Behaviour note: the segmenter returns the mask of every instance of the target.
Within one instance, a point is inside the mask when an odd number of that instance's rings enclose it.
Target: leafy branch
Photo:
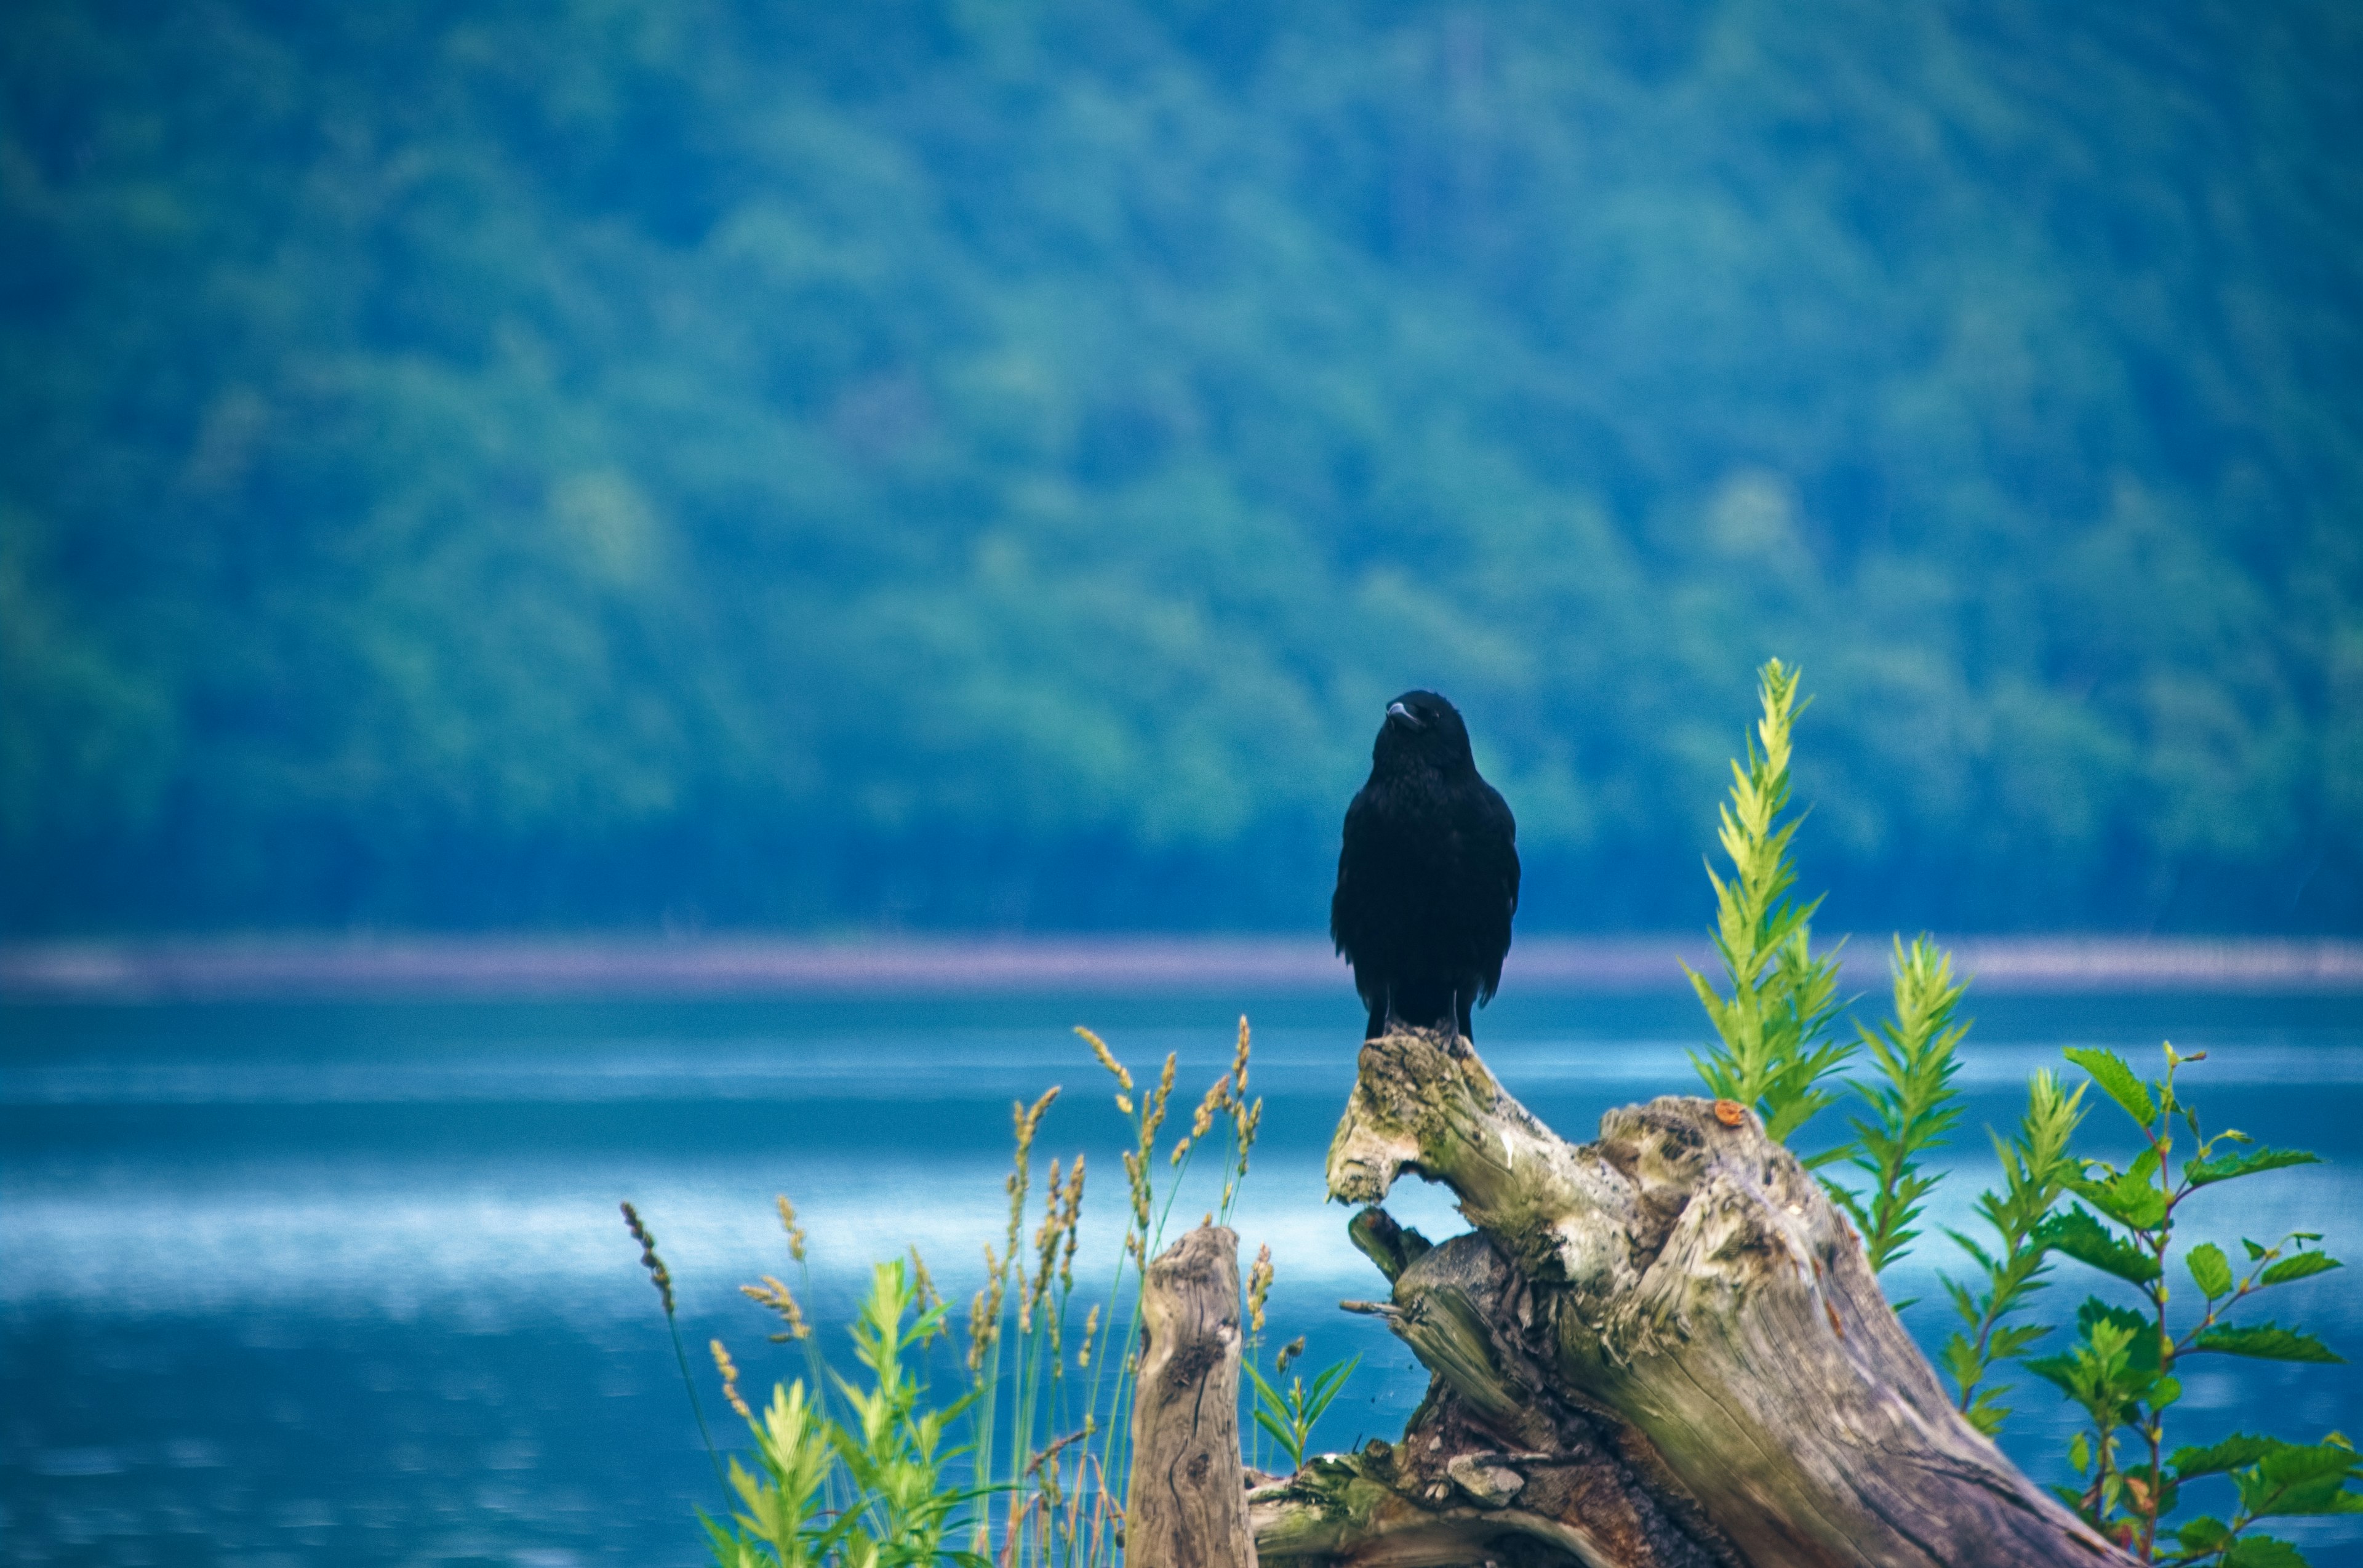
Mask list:
[[[2196,1108],[2178,1091],[2177,1074],[2205,1053],[2180,1054],[2169,1044],[2162,1078],[2144,1081],[2123,1060],[2102,1049],[2071,1049],[2066,1053],[2138,1128],[2144,1148],[2126,1167],[2089,1160],[2065,1184],[2081,1202],[2043,1221],[2037,1240],[2133,1287],[2141,1306],[2128,1309],[2091,1297],[2078,1314],[2080,1339],[2067,1351],[2027,1363],[2084,1409],[2088,1425],[2072,1441],[2069,1457],[2080,1485],[2059,1493],[2091,1522],[2147,1562],[2256,1568],[2304,1562],[2292,1544],[2251,1530],[2262,1519],[2313,1514],[2363,1512],[2363,1495],[2346,1485],[2362,1474],[2347,1440],[2336,1432],[2312,1446],[2244,1436],[2202,1449],[2166,1447],[2167,1413],[2182,1396],[2178,1369],[2184,1357],[2213,1353],[2303,1363],[2342,1360],[2311,1334],[2275,1323],[2230,1325],[2224,1314],[2262,1290],[2317,1275],[2342,1265],[2315,1248],[2317,1233],[2293,1232],[2269,1247],[2244,1240],[2249,1268],[2239,1275],[2222,1249],[2211,1241],[2190,1248],[2181,1260],[2204,1305],[2196,1319],[2178,1332],[2169,1319],[2169,1262],[2181,1207],[2202,1187],[2316,1161],[2305,1151],[2262,1148],[2235,1129],[2206,1136]],[[2231,1478],[2240,1505],[2230,1520],[2201,1516],[2174,1530],[2175,1547],[2159,1555],[2161,1529],[2187,1483],[2216,1474]],[[2177,1174],[2178,1123],[2189,1135]]]

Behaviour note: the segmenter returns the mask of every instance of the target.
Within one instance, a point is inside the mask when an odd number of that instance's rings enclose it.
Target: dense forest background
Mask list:
[[[0,46],[0,928],[25,932],[285,927],[1309,928],[1322,920],[1337,822],[1387,696],[1414,684],[1453,695],[1522,822],[1529,929],[1697,926],[1714,801],[1766,655],[1806,667],[1804,862],[1840,926],[2363,929],[2363,13],[2341,0],[2286,4],[1627,0],[1440,6],[1322,1],[427,0],[386,6],[13,0]]]

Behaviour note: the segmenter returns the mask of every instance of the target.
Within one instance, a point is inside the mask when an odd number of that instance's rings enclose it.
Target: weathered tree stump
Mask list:
[[[1372,1207],[1355,1219],[1351,1234],[1394,1287],[1380,1311],[1435,1376],[1403,1442],[1324,1459],[1250,1497],[1257,1544],[1267,1562],[1405,1565],[1582,1563],[1592,1568],[1813,1568],[1840,1564],[2006,1568],[2130,1562],[2046,1495],[1960,1418],[1881,1296],[1851,1229],[1800,1163],[1738,1106],[1670,1096],[1607,1113],[1593,1144],[1565,1144],[1502,1089],[1463,1038],[1406,1030],[1363,1046],[1359,1081],[1327,1159],[1331,1197],[1375,1207],[1404,1171],[1448,1184],[1476,1231],[1435,1248]]]
[[[1210,1224],[1191,1231],[1157,1258],[1146,1271],[1132,1422],[1133,1459],[1126,1517],[1126,1561],[1133,1568],[1256,1568],[1257,1558],[1248,1526],[1237,1414],[1242,1334],[1236,1233]]]

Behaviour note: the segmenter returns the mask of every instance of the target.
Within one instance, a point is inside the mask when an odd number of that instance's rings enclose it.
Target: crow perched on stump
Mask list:
[[[1514,817],[1501,795],[1478,774],[1462,717],[1446,698],[1427,691],[1410,691],[1391,703],[1374,744],[1372,772],[1348,808],[1331,916],[1332,940],[1353,967],[1357,989],[1370,1011],[1366,1039],[1381,1038],[1392,1020],[1421,1026],[1447,1026],[1470,1036],[1472,1007],[1490,1000],[1499,983],[1520,887]]]

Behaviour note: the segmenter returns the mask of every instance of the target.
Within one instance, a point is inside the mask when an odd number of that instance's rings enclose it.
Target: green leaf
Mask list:
[[[2211,1300],[2228,1295],[2235,1287],[2234,1276],[2228,1259],[2220,1247],[2213,1243],[2204,1243],[2192,1249],[2186,1258],[2186,1264],[2194,1281],[2206,1297]]]
[[[1274,1439],[1282,1451],[1288,1454],[1292,1463],[1301,1464],[1301,1454],[1297,1449],[1295,1435],[1280,1422],[1267,1410],[1259,1408],[1254,1413],[1255,1423]]]
[[[2161,1270],[2155,1257],[2109,1233],[2090,1212],[2072,1205],[2067,1210],[2047,1218],[2036,1229],[2036,1242],[2133,1284],[2147,1284],[2160,1277]]]
[[[1349,1360],[1334,1364],[1316,1376],[1303,1408],[1301,1420],[1308,1431],[1334,1401],[1361,1358],[1359,1353]]]
[[[2312,1568],[2306,1559],[2290,1543],[2268,1536],[2243,1536],[2234,1542],[2223,1560],[2224,1568]]]
[[[2068,1353],[2059,1353],[2049,1356],[2030,1359],[2023,1363],[2028,1371],[2050,1383],[2070,1398],[2080,1398],[2091,1381],[2074,1355]]]
[[[2231,1538],[2232,1533],[2223,1521],[2209,1516],[2201,1516],[2183,1524],[2177,1532],[2177,1539],[2186,1552],[2196,1553],[2220,1550]]]
[[[2276,1450],[2290,1446],[2280,1440],[2251,1434],[2236,1433],[2204,1447],[2185,1447],[2173,1451],[2167,1463],[2181,1480],[2228,1472],[2254,1464]]]
[[[1991,1360],[2002,1360],[2016,1357],[2027,1347],[2051,1331],[2048,1325],[2019,1325],[1997,1329],[1989,1338],[1989,1353]]]
[[[2167,1195],[2136,1172],[2127,1172],[2101,1183],[2075,1177],[2068,1185],[2111,1218],[2131,1229],[2149,1230],[2162,1222],[2167,1213]]]
[[[2276,1285],[2343,1267],[2339,1262],[2316,1250],[2295,1254],[2268,1266],[2259,1276],[2260,1285]]]
[[[2253,1517],[2289,1517],[2363,1511],[2363,1497],[2343,1490],[2346,1480],[2358,1468],[2356,1452],[2342,1442],[2332,1441],[2315,1445],[2281,1444],[2236,1479],[2245,1507]]]
[[[2311,1335],[2269,1323],[2251,1327],[2218,1326],[2202,1330],[2193,1339],[2192,1349],[2258,1359],[2321,1363],[2342,1363],[2345,1360]]]
[[[2098,1342],[2097,1328],[2104,1324],[2119,1331],[2126,1340],[2126,1364],[2139,1373],[2156,1373],[2161,1365],[2158,1333],[2154,1323],[2141,1313],[2131,1309],[2111,1306],[2095,1297],[2089,1297],[2079,1309],[2077,1318],[2079,1330],[2088,1341]]]
[[[2067,1059],[2083,1068],[2100,1087],[2146,1129],[2159,1113],[2149,1089],[2123,1060],[2104,1050],[2094,1048],[2068,1048],[2064,1053]]]
[[[2320,1162],[2319,1156],[2306,1151],[2258,1147],[2232,1155],[2191,1162],[2184,1169],[2184,1181],[2193,1188],[2271,1170]]]
[[[1947,1228],[1945,1233],[1989,1274],[2000,1269],[2001,1263],[1973,1239],[1958,1230]]]

